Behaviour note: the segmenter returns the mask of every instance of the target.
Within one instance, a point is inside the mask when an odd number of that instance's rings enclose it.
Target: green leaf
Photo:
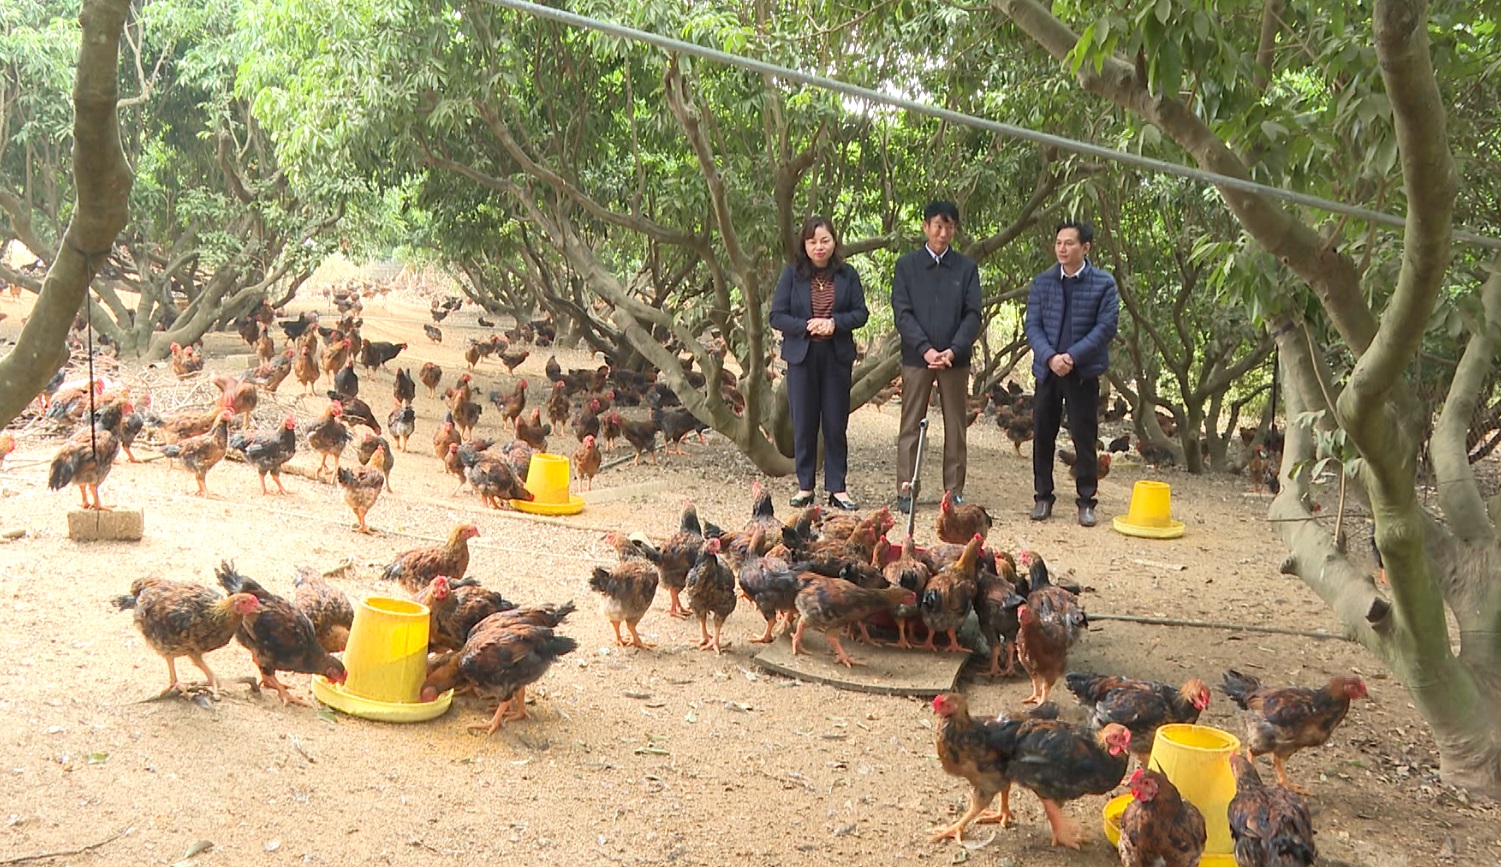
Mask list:
[[[1172,5],[1171,0],[1157,0],[1155,8],[1155,15],[1159,22],[1166,25],[1170,19],[1172,14]]]
[[[106,752],[91,752],[86,755],[86,760],[88,764],[104,764],[108,759],[110,755]]]

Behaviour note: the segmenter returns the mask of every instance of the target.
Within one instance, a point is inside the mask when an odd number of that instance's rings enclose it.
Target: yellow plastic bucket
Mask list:
[[[1175,538],[1183,534],[1184,523],[1171,519],[1171,489],[1167,483],[1150,480],[1135,481],[1128,515],[1114,518],[1115,529],[1123,534],[1147,538]]]
[[[1231,754],[1240,750],[1240,740],[1233,735],[1212,727],[1188,724],[1169,724],[1158,728],[1149,763],[1150,768],[1166,775],[1183,797],[1195,805],[1205,817],[1207,834],[1206,853],[1220,855],[1233,853],[1233,845],[1228,822],[1228,805],[1235,795],[1236,783],[1228,761]]]
[[[564,515],[577,513],[583,509],[583,497],[570,493],[570,460],[565,456],[546,453],[533,453],[529,463],[526,487],[535,499],[529,501],[511,499],[512,506],[520,511],[546,515]]]
[[[568,503],[570,474],[569,458],[559,455],[544,453],[535,453],[531,456],[527,480],[527,488],[535,498],[535,502],[550,505]]]
[[[348,676],[343,690],[357,697],[385,703],[412,703],[417,701],[426,673],[430,615],[428,607],[413,601],[386,597],[370,596],[357,603],[344,660]]]

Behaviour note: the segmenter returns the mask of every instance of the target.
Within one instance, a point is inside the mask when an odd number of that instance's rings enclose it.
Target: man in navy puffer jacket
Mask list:
[[[1109,367],[1108,345],[1118,331],[1119,295],[1113,276],[1087,261],[1094,231],[1086,221],[1065,221],[1055,230],[1055,253],[1058,265],[1034,277],[1030,288],[1025,317],[1025,333],[1033,353],[1033,372],[1036,379],[1034,418],[1034,506],[1030,514],[1032,521],[1049,519],[1054,501],[1053,461],[1064,405],[1068,409],[1069,431],[1075,445],[1078,518],[1083,527],[1096,525],[1097,457],[1099,378]]]

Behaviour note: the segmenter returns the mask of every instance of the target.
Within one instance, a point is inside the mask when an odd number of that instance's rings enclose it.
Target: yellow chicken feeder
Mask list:
[[[1144,538],[1159,539],[1177,538],[1183,535],[1185,527],[1184,523],[1171,519],[1171,490],[1167,483],[1141,479],[1134,484],[1129,513],[1124,516],[1117,516],[1112,520],[1116,531],[1126,535]]]
[[[312,686],[314,695],[325,704],[350,715],[387,722],[421,722],[441,716],[451,705],[452,689],[430,702],[420,702],[419,693],[426,677],[430,618],[429,607],[410,600],[372,596],[360,601],[355,607],[354,618],[343,659],[348,675],[344,684],[333,684],[321,676],[314,676]]]
[[[1240,749],[1242,743],[1233,735],[1212,727],[1190,724],[1170,724],[1159,727],[1148,766],[1170,778],[1183,797],[1195,805],[1205,817],[1207,834],[1206,853],[1226,854],[1234,852],[1227,817],[1228,806],[1236,792],[1236,783],[1228,758]]]
[[[570,492],[570,461],[566,456],[544,453],[533,453],[529,465],[526,486],[535,499],[529,501],[511,499],[512,506],[522,512],[544,515],[570,515],[580,513],[584,506],[584,498]]]

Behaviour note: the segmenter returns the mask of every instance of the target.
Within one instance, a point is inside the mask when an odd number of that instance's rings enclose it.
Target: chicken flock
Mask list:
[[[838,665],[860,666],[858,645],[887,645],[909,652],[980,653],[987,678],[1026,674],[1032,686],[1025,713],[972,716],[965,695],[950,692],[933,699],[935,752],[944,771],[969,782],[969,808],[932,838],[960,840],[972,823],[1012,824],[1012,784],[1033,791],[1043,805],[1055,845],[1078,848],[1081,836],[1060,805],[1127,786],[1135,799],[1121,819],[1120,859],[1128,867],[1196,865],[1205,845],[1204,817],[1147,761],[1158,727],[1197,721],[1210,702],[1210,688],[1198,677],[1177,685],[1069,670],[1069,653],[1090,629],[1079,588],[1054,581],[1041,554],[989,545],[994,520],[983,507],[944,496],[934,522],[934,544],[887,538],[896,521],[886,508],[865,514],[825,514],[817,505],[778,519],[769,493],[756,484],[749,520],[731,532],[701,518],[692,501],[684,503],[676,534],[657,541],[619,531],[605,535],[617,558],[582,576],[618,646],[651,651],[638,630],[664,588],[667,617],[697,620],[700,648],[718,654],[733,643],[726,626],[745,600],[764,621],[746,641],[766,644],[788,634],[793,654],[808,654],[815,633]],[[639,460],[675,453],[706,429],[656,377],[603,366],[569,370],[547,359],[545,397],[533,404],[529,381],[513,375],[530,354],[523,341],[546,347],[555,338],[549,322],[538,321],[467,344],[466,369],[444,389],[445,371],[432,362],[389,370],[408,345],[361,339],[358,299],[345,295],[338,325],[323,329],[314,313],[277,323],[266,308],[247,316],[239,332],[262,361],[242,374],[211,377],[220,397],[213,406],[163,417],[104,379],[54,388],[44,412],[83,423],[49,464],[49,487],[78,486],[83,508],[106,509],[98,493],[116,459],[146,433],[166,457],[194,475],[196,494],[212,496],[207,476],[231,454],[256,470],[263,495],[288,494],[280,474],[301,446],[320,455],[315,477],[327,476],[340,487],[359,532],[372,532],[366,518],[391,486],[392,469],[416,432],[416,383],[445,406],[431,443],[445,470],[494,509],[533,498],[526,486],[530,457],[567,432],[578,443],[571,462],[582,490],[603,470],[604,452],[625,443]],[[286,703],[305,703],[277,674],[304,673],[342,684],[347,674],[340,659],[354,615],[348,596],[314,571],[294,575],[289,596],[279,595],[224,561],[214,573],[217,586],[154,577],[138,579],[114,604],[131,612],[147,644],[168,665],[167,693],[222,690],[204,656],[235,641],[247,650],[264,686]],[[525,690],[579,643],[561,631],[575,609],[573,601],[520,606],[468,574],[474,524],[459,524],[444,543],[403,552],[380,575],[430,610],[429,660],[421,701],[455,688],[492,700],[497,708],[476,730],[489,734],[526,715]],[[1319,688],[1266,688],[1246,674],[1225,672],[1221,688],[1244,713],[1246,756],[1232,760],[1240,789],[1228,813],[1240,865],[1314,863],[1312,819],[1284,764],[1296,751],[1323,744],[1366,688],[1359,678],[1344,675]],[[993,417],[1019,450],[1031,432],[1030,397],[1013,386],[982,395],[969,418]],[[287,377],[321,407],[304,424],[291,412],[268,430],[250,428],[260,393],[274,394]],[[382,420],[363,399],[359,366],[372,383],[383,370],[393,378],[391,409]],[[1275,439],[1250,443],[1252,481],[1275,483]],[[171,367],[180,379],[203,374],[200,350],[173,344]],[[1101,478],[1131,441],[1128,436],[1094,446]],[[514,381],[483,393],[474,376],[494,359]],[[1080,722],[1065,721],[1052,692],[1060,679],[1081,707]],[[176,661],[186,657],[207,678],[201,686],[180,681]],[[478,427],[488,408],[510,439],[482,437]],[[1276,781],[1262,782],[1253,760],[1271,755]],[[983,646],[970,646],[959,636],[972,615]],[[1149,442],[1135,447],[1152,464],[1171,460]],[[1128,412],[1119,398],[1101,417],[1116,422]],[[461,305],[433,303],[434,323]],[[285,333],[285,349],[276,349],[272,324]],[[1059,461],[1072,467],[1078,455],[1060,448]],[[721,385],[733,406],[733,378]],[[90,390],[97,410],[85,420]],[[353,444],[357,462],[340,462]]]

